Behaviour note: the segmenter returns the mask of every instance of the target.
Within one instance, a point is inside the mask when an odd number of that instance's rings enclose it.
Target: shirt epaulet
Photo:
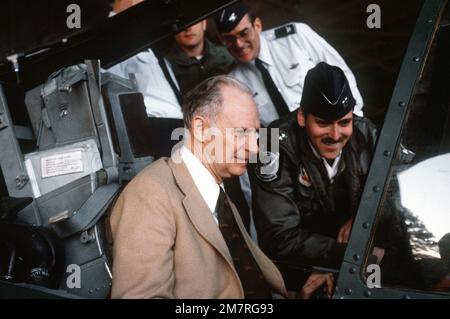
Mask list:
[[[290,23],[277,28],[273,30],[273,38],[276,39],[280,39],[297,33],[297,30],[295,24],[291,23]]]
[[[297,29],[295,23],[290,23],[279,27],[272,29],[263,32],[265,38],[270,41],[284,38],[290,35],[296,34],[297,33]]]

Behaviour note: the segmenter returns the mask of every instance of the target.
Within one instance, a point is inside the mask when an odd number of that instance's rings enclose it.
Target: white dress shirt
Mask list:
[[[342,151],[334,161],[332,167],[325,158],[321,158],[327,172],[330,181],[333,181],[339,170],[339,166],[341,158],[342,153]]]
[[[258,58],[262,61],[291,111],[293,111],[299,107],[306,75],[309,70],[322,61],[341,68],[348,79],[356,103],[354,113],[362,117],[363,100],[358,89],[354,75],[337,51],[307,25],[302,23],[290,23],[280,27],[262,32],[260,36],[260,52]],[[253,62],[248,63],[241,63],[230,73],[248,85],[253,91],[255,100],[259,110],[260,120],[263,126],[267,126],[273,121],[279,118],[278,114],[265,87],[261,74]],[[281,28],[289,28],[291,34],[276,38],[274,31]]]
[[[339,165],[341,160],[342,154],[342,149],[338,156],[334,159],[333,165],[330,165],[327,160],[320,155],[311,143],[311,142],[308,141],[314,155],[320,160],[321,160],[327,172],[330,181],[333,182],[334,177],[338,174],[340,166]]]
[[[202,163],[189,149],[184,146],[182,146],[180,151],[181,157],[194,181],[194,182],[202,197],[205,201],[213,216],[217,224],[218,220],[214,213],[220,191],[220,187],[224,186],[219,186],[213,176]]]
[[[128,79],[130,73],[136,74],[135,75],[139,91],[143,94],[148,117],[171,118],[182,119],[182,112],[174,91],[165,77],[157,59],[152,50],[148,50],[140,53],[112,67],[107,71]],[[171,76],[178,88],[178,86],[169,62],[165,61]]]

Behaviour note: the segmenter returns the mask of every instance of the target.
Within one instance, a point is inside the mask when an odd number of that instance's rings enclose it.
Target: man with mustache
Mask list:
[[[354,111],[357,115],[362,116],[363,101],[358,89],[354,75],[338,52],[320,36],[304,23],[289,23],[273,29],[262,31],[263,25],[261,19],[255,16],[247,6],[241,2],[237,3],[227,7],[216,14],[215,19],[221,42],[225,45],[230,53],[240,62],[232,72],[233,76],[248,84],[252,90],[260,113],[261,126],[267,126],[273,121],[298,108],[304,86],[304,81],[307,71],[322,61],[338,66],[343,70],[347,77],[356,102]]]
[[[253,200],[253,212],[260,246],[272,259],[295,264],[338,268],[342,260],[370,163],[376,140],[376,131],[374,125],[368,120],[354,114],[355,101],[348,81],[344,73],[340,68],[321,62],[307,73],[299,110],[271,124],[269,128],[279,128],[279,153],[271,154],[272,162],[266,165],[259,164],[248,171],[251,176]],[[382,249],[376,248],[373,253],[381,260],[383,253]],[[277,149],[272,145],[272,152]]]
[[[183,30],[175,35],[175,43],[170,48],[165,56],[170,63],[180,89],[181,95],[183,95],[203,80],[213,76],[228,73],[234,64],[234,59],[223,46],[218,45],[208,40],[205,34],[207,26],[207,20],[203,20]]]

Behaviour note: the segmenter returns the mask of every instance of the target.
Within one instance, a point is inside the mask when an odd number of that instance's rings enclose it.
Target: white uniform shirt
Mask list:
[[[341,68],[344,72],[349,82],[356,104],[354,113],[362,117],[363,100],[357,86],[354,75],[338,52],[308,26],[302,23],[290,23],[280,27],[262,32],[260,36],[260,52],[258,57],[267,69],[291,111],[298,109],[301,98],[306,74],[309,70],[322,61]],[[248,63],[241,63],[230,73],[248,85],[254,91],[254,98],[258,106],[262,125],[267,126],[273,121],[279,118],[278,114],[265,87],[261,74],[253,62]],[[282,29],[287,35],[277,38],[274,31]]]
[[[206,168],[198,158],[188,149],[183,145],[180,151],[181,157],[187,168],[194,182],[202,197],[206,203],[210,210],[217,224],[218,224],[218,220],[214,213],[220,191],[220,187],[210,172]]]
[[[138,89],[143,95],[148,117],[174,118],[182,119],[182,111],[175,94],[172,88],[166,79],[157,59],[152,50],[149,49],[134,56],[112,67],[107,71],[128,79],[130,73],[135,73]],[[166,61],[171,76],[177,86],[175,77],[170,66]]]
[[[341,157],[342,157],[342,149],[338,156],[334,159],[333,164],[334,165],[330,165],[326,159],[320,155],[311,143],[309,141],[309,144],[312,150],[314,155],[320,160],[321,160],[327,172],[329,180],[332,182],[337,174],[339,173]]]

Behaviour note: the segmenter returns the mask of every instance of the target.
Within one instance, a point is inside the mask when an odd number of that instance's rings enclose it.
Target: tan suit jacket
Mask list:
[[[177,151],[170,159],[166,158],[158,160],[146,168],[130,182],[117,201],[111,216],[111,229],[114,243],[113,250],[113,276],[111,298],[244,298],[243,288],[236,272],[227,246],[210,210],[195,185],[190,174]],[[284,296],[287,295],[282,276],[274,265],[255,244],[246,232],[236,208],[232,204],[233,212],[246,241],[267,281],[274,291]]]

